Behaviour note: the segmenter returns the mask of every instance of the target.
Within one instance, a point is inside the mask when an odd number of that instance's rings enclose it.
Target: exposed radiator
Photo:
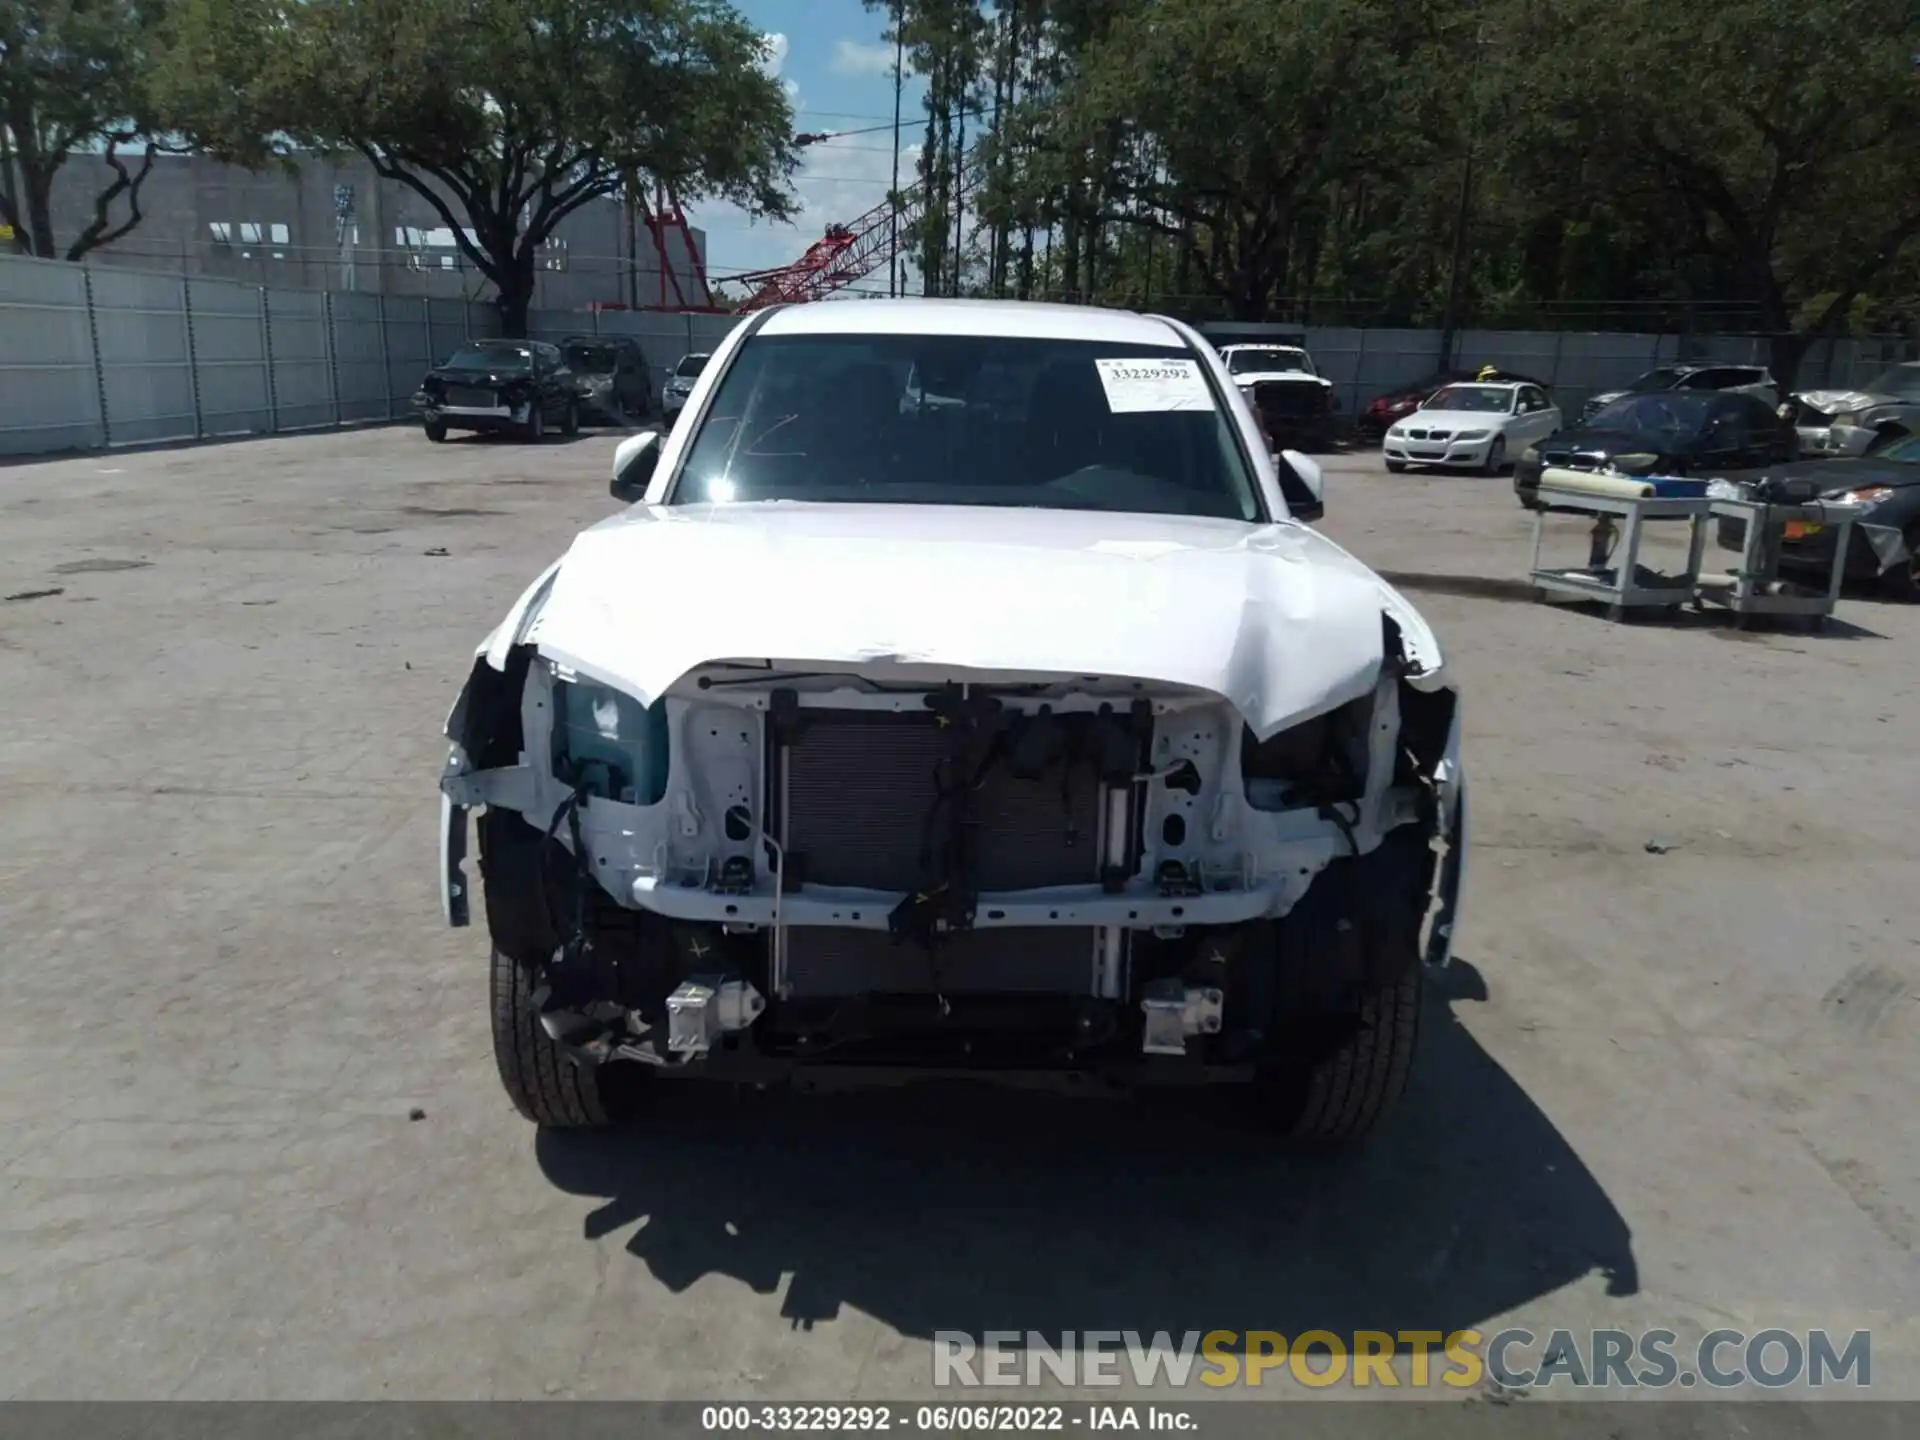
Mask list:
[[[946,736],[932,715],[837,713],[810,718],[785,748],[782,759],[783,846],[801,859],[804,882],[906,891],[922,882],[921,855]],[[1057,769],[1034,780],[1016,779],[1003,761],[991,768],[971,802],[978,887],[985,891],[1097,882],[1100,874],[1099,835],[1100,785],[1088,765]]]
[[[1309,383],[1269,382],[1255,384],[1252,388],[1252,404],[1269,420],[1310,418],[1324,415],[1326,407],[1322,387]]]

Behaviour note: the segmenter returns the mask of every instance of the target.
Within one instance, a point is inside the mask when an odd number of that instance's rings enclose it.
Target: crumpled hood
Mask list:
[[[1825,414],[1836,415],[1879,404],[1898,403],[1895,397],[1856,390],[1830,389],[1796,392],[1793,398]]]
[[[1373,689],[1384,658],[1383,613],[1394,618],[1422,689],[1442,684],[1440,647],[1414,607],[1333,542],[1294,522],[1255,526],[1218,520],[1045,510],[776,502],[717,506],[637,507],[581,533],[564,559],[533,585],[482,649],[498,667],[512,643],[532,643],[545,657],[648,703],[701,664],[724,659],[941,665],[951,668],[1119,676],[1199,688],[1227,698],[1262,738]]]

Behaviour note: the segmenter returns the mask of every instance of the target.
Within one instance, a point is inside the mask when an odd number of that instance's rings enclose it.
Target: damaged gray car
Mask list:
[[[1448,961],[1461,881],[1466,811],[1458,697],[1433,632],[1404,597],[1292,511],[1316,512],[1324,477],[1305,455],[1270,456],[1248,404],[1214,350],[1178,321],[1070,306],[918,300],[771,308],[738,325],[701,372],[672,433],[630,436],[616,451],[612,491],[641,500],[581,534],[483,642],[446,726],[441,855],[445,919],[470,923],[469,812],[491,941],[493,1044],[505,1090],[525,1117],[546,1126],[599,1126],[676,1079],[828,1087],[953,1077],[1119,1093],[1147,1085],[1239,1086],[1286,1132],[1317,1139],[1357,1138],[1377,1126],[1405,1086],[1416,1048],[1423,977]]]
[[[1892,444],[1920,432],[1920,362],[1906,362],[1889,367],[1859,390],[1814,390],[1793,394],[1783,409],[1798,431],[1803,452],[1810,456],[1862,457],[1877,454]]]

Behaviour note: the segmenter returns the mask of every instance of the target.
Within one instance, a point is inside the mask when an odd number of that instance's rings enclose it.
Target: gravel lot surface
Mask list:
[[[1390,1129],[1358,1156],[1288,1155],[1225,1112],[938,1092],[804,1100],[681,1089],[635,1135],[587,1141],[538,1135],[508,1108],[488,1050],[484,931],[441,928],[434,884],[438,731],[477,641],[579,526],[607,514],[608,433],[533,448],[390,428],[0,467],[0,1161],[1,1391],[12,1398],[912,1397],[929,1395],[935,1330],[1674,1328],[1872,1328],[1874,1392],[1920,1398],[1920,1126],[1915,728],[1920,610],[1849,599],[1828,633],[1738,632],[1718,618],[1635,625],[1532,602],[1523,583],[1528,524],[1504,479],[1385,475],[1372,455],[1331,457],[1326,531],[1405,587],[1435,623],[1464,682],[1474,823],[1459,961],[1433,995],[1415,1085]],[[689,598],[661,595],[656,624]]]

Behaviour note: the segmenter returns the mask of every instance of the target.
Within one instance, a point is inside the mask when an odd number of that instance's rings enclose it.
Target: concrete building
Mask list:
[[[141,189],[142,222],[124,238],[90,253],[89,261],[236,279],[259,285],[484,300],[493,288],[458,248],[444,218],[413,188],[381,177],[360,157],[302,157],[295,172],[252,172],[198,156],[161,156]],[[619,200],[599,198],[563,219],[545,249],[533,304],[538,309],[577,310],[598,302],[679,307],[704,303],[686,235],[665,231],[669,264],[664,270],[646,222]],[[64,243],[85,226],[106,170],[96,155],[75,154],[61,171],[54,198],[56,236]],[[691,231],[693,252],[704,266],[705,236]]]

